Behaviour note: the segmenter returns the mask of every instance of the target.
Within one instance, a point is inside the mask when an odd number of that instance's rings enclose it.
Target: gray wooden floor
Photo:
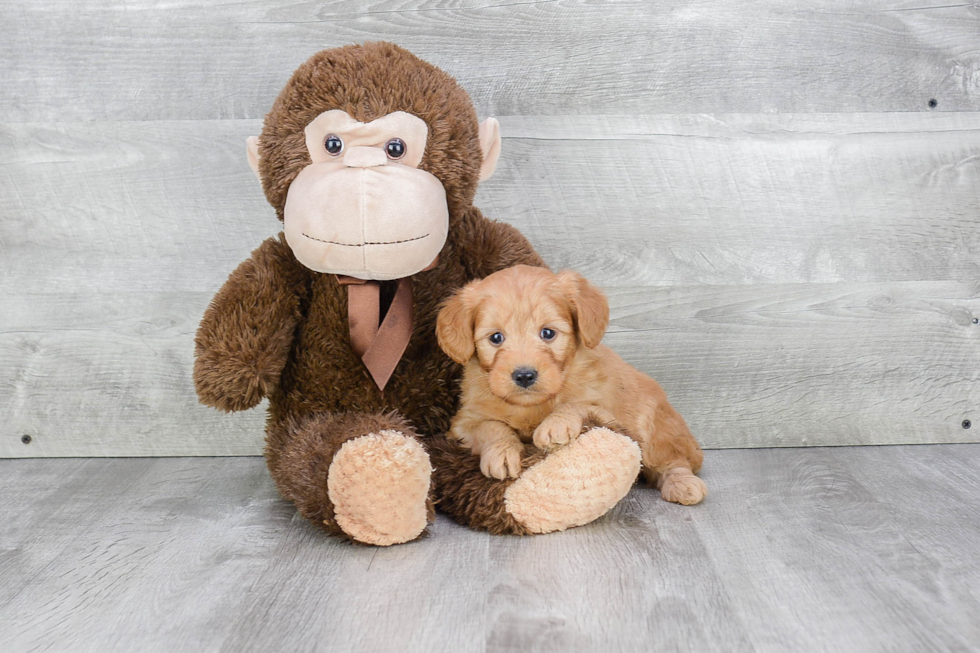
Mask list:
[[[660,502],[656,491],[637,487],[613,513],[595,524],[561,534],[524,538],[493,537],[465,530],[440,517],[429,539],[388,549],[351,546],[328,538],[306,524],[277,494],[260,458],[70,459],[0,460],[0,645],[2,651],[590,651],[954,651],[980,649],[980,445],[911,446],[708,451],[704,475],[713,493],[702,507],[686,508]]]

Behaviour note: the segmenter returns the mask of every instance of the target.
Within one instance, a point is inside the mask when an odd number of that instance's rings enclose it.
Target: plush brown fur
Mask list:
[[[314,272],[299,263],[282,236],[265,241],[228,279],[205,313],[195,341],[194,385],[202,402],[226,411],[247,409],[269,398],[266,455],[269,469],[283,496],[295,503],[302,515],[337,536],[350,537],[337,522],[356,523],[360,533],[380,532],[343,492],[343,488],[359,488],[384,477],[384,462],[358,478],[359,468],[372,465],[362,448],[348,446],[360,456],[345,468],[339,510],[331,503],[330,472],[344,443],[374,433],[396,431],[412,438],[422,435],[433,468],[429,517],[433,500],[459,522],[498,533],[542,532],[585,523],[618,501],[635,478],[638,452],[622,451],[623,436],[611,433],[595,440],[619,451],[623,469],[592,468],[595,448],[584,454],[544,459],[545,454],[529,446],[522,462],[524,469],[544,460],[517,495],[522,514],[535,515],[535,488],[551,489],[546,499],[556,501],[554,489],[564,485],[547,483],[550,468],[563,480],[583,478],[576,488],[592,505],[586,517],[529,528],[507,512],[507,491],[513,481],[489,479],[479,471],[479,458],[444,437],[457,408],[461,367],[442,352],[435,338],[436,317],[443,302],[469,282],[516,264],[544,267],[543,261],[517,229],[486,219],[472,204],[483,160],[476,114],[465,92],[446,74],[392,44],[376,43],[319,52],[297,70],[267,115],[259,144],[259,174],[268,200],[282,220],[289,185],[311,160],[303,136],[306,125],[325,110],[341,109],[363,123],[400,110],[424,119],[430,131],[420,168],[436,176],[446,189],[450,231],[435,268],[413,275],[415,326],[408,346],[382,393],[351,347],[346,288],[333,275]],[[618,490],[618,494],[602,500],[587,483]],[[388,532],[371,541],[383,545],[401,541]],[[390,297],[390,284],[382,284],[382,297]],[[362,444],[377,441],[374,436],[357,441]],[[567,466],[546,464],[571,459]]]
[[[304,127],[326,110],[341,109],[360,122],[368,122],[393,112],[404,111],[425,120],[429,128],[425,155],[419,167],[439,178],[445,188],[451,219],[462,215],[472,206],[482,163],[476,112],[467,94],[449,75],[393,44],[380,42],[320,51],[297,69],[267,115],[260,140],[260,173],[267,198],[282,220],[288,186],[310,160],[305,142]]]
[[[291,416],[279,423],[270,422],[266,446],[267,464],[284,498],[292,501],[303,516],[337,536],[348,539],[348,535],[337,525],[324,480],[336,453],[344,442],[365,434],[391,430],[399,431],[407,435],[417,435],[405,419],[393,413],[387,415],[351,413],[336,415],[318,413],[306,416]],[[434,511],[431,499],[428,504],[430,512]]]
[[[498,479],[518,476],[522,470],[521,461],[528,441],[543,450],[566,444],[580,435],[585,425],[593,423],[619,430],[640,444],[644,475],[660,488],[665,499],[682,503],[698,503],[707,492],[703,482],[692,475],[699,470],[704,456],[682,417],[672,408],[658,383],[625,363],[616,353],[600,344],[608,322],[608,305],[603,294],[577,274],[567,271],[557,275],[539,267],[516,266],[467,285],[450,301],[439,315],[437,332],[441,346],[457,361],[466,362],[460,410],[454,419],[449,436],[481,456],[481,472]],[[533,371],[537,378],[527,387],[520,386],[513,376],[517,370]],[[498,344],[490,341],[490,335],[500,336]]]
[[[201,401],[226,411],[250,408],[266,396],[269,400],[266,454],[270,471],[283,495],[295,503],[303,515],[333,533],[344,536],[334,520],[325,478],[334,455],[346,440],[386,428],[419,435],[445,434],[457,406],[460,366],[443,354],[435,339],[435,320],[441,303],[465,283],[518,263],[543,266],[543,261],[517,229],[484,218],[472,204],[482,160],[476,114],[465,92],[446,74],[392,44],[375,43],[319,52],[296,71],[266,118],[260,142],[260,172],[267,197],[281,219],[289,182],[310,162],[302,130],[318,113],[339,107],[363,122],[396,111],[407,111],[427,121],[430,131],[422,168],[439,178],[446,190],[450,212],[450,232],[435,269],[415,275],[415,322],[411,342],[382,394],[351,347],[347,317],[347,294],[334,275],[314,273],[299,263],[282,237],[267,240],[233,272],[207,309],[197,334],[194,382]],[[503,513],[502,502],[486,495],[492,483],[477,472],[475,480],[457,499],[487,513]],[[465,477],[473,456],[455,445],[432,454],[433,466]]]
[[[480,468],[480,458],[442,435],[424,439],[433,463],[433,482],[438,508],[457,522],[478,530],[484,530],[496,535],[529,535],[532,531],[506,511],[504,497],[507,490],[516,479],[497,480],[491,479],[482,474]],[[545,453],[531,446],[526,446],[523,453],[522,469],[528,469],[545,458]]]

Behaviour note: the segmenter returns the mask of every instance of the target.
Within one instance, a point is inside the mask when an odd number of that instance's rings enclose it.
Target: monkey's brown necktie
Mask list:
[[[379,389],[383,390],[409,343],[413,326],[413,300],[412,281],[410,277],[398,279],[396,291],[383,322],[380,319],[380,282],[363,280],[337,274],[338,283],[348,288],[348,320],[352,348],[365,365]]]

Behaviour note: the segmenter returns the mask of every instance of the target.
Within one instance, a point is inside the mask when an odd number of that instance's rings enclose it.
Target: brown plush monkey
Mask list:
[[[200,401],[226,411],[243,410],[269,398],[266,459],[279,490],[308,518],[333,534],[366,543],[385,545],[416,539],[433,516],[433,499],[457,521],[497,533],[548,532],[588,522],[606,512],[629,490],[639,466],[638,452],[623,446],[623,437],[607,431],[583,437],[556,453],[528,452],[521,477],[500,482],[482,475],[478,458],[444,439],[457,403],[460,366],[445,356],[436,343],[435,321],[441,303],[467,282],[516,264],[545,265],[526,240],[512,227],[486,219],[472,204],[478,181],[492,174],[501,148],[496,120],[479,123],[469,97],[448,75],[393,44],[374,43],[321,51],[296,70],[266,117],[261,137],[248,139],[248,159],[285,228],[280,237],[267,240],[231,274],[208,308],[197,333],[194,379]]]

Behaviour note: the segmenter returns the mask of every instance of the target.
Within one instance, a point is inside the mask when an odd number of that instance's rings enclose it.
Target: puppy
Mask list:
[[[689,505],[698,504],[708,493],[705,483],[695,475],[702,463],[703,453],[682,417],[670,406],[660,385],[628,364],[600,342],[608,325],[609,311],[605,296],[578,274],[567,270],[556,275],[546,269],[521,265],[501,271],[467,285],[448,301],[436,319],[439,344],[448,356],[465,366],[460,410],[453,419],[449,435],[480,456],[483,474],[497,479],[519,475],[524,441],[547,451],[577,438],[586,425],[606,426],[629,436],[640,445],[644,476],[661,491],[664,500]]]

